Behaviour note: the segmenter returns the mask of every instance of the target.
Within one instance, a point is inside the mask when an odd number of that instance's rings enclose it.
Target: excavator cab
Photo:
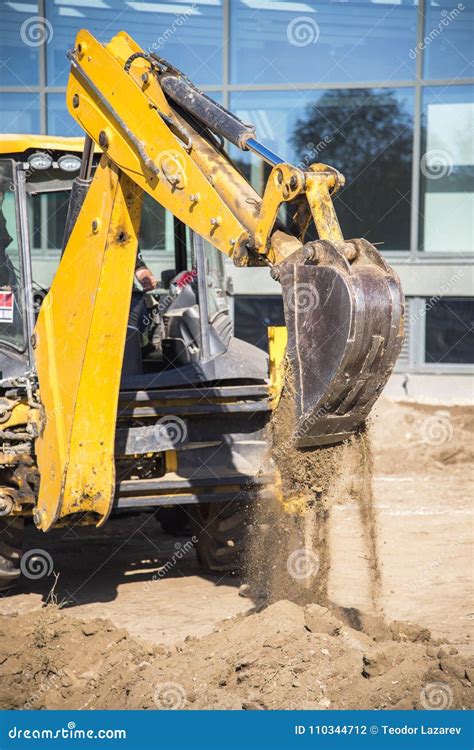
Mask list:
[[[0,142],[0,314],[0,345],[3,355],[0,371],[2,377],[21,375],[34,368],[31,340],[42,303],[49,291],[64,250],[64,234],[73,180],[80,168],[84,141],[80,138],[52,138],[45,136],[6,136]],[[143,375],[210,359],[226,351],[232,332],[223,256],[210,243],[194,238],[185,225],[147,195],[144,202],[139,239],[140,256],[157,278],[157,288],[146,294],[138,281],[134,282],[127,334],[127,346],[123,364],[123,378],[134,374]],[[96,153],[92,169],[94,174],[100,157]],[[198,266],[202,272],[198,278]]]
[[[42,302],[47,294],[61,257],[63,231],[73,179],[80,168],[83,138],[61,138],[32,135],[0,136],[0,287],[1,291],[0,324],[0,379],[22,377],[34,368],[32,338],[36,321]]]
[[[271,412],[267,357],[261,350],[234,338],[223,255],[210,244],[193,235],[183,223],[148,196],[144,202],[139,238],[140,254],[159,282],[156,290],[145,293],[135,281],[129,297],[119,301],[127,313],[126,338],[122,360],[114,441],[114,497],[111,512],[155,509],[168,530],[177,530],[181,523],[202,515],[215,517],[230,502],[234,511],[240,504],[256,498],[274,480],[270,469],[261,472],[268,459],[266,428]],[[80,171],[84,139],[52,138],[45,136],[19,136],[0,139],[0,251],[2,255],[0,301],[0,435],[2,450],[0,489],[0,589],[2,578],[2,534],[16,529],[11,518],[35,512],[40,478],[35,457],[35,442],[41,431],[40,419],[60,420],[61,409],[42,413],[35,370],[35,328],[42,309],[45,314],[55,295],[49,293],[63,258],[64,236],[73,183]],[[235,551],[226,545],[210,546],[203,541],[199,552],[207,567],[224,571],[235,565]],[[67,522],[98,522],[93,512],[71,510]],[[100,153],[93,157],[92,180],[100,160]],[[172,509],[186,506],[188,511],[172,516]],[[66,298],[73,293],[69,283],[63,284]]]

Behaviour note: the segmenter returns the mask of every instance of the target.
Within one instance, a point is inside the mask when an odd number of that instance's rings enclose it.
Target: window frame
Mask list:
[[[402,264],[416,262],[428,265],[438,263],[453,265],[466,257],[455,252],[449,253],[432,253],[428,250],[418,251],[419,225],[420,191],[421,128],[422,102],[422,93],[424,87],[474,84],[474,78],[452,79],[423,79],[425,52],[423,45],[426,30],[425,13],[428,0],[419,0],[417,20],[417,49],[421,50],[416,59],[416,74],[414,80],[383,81],[371,81],[370,86],[374,88],[398,88],[411,87],[415,89],[413,132],[413,151],[411,197],[410,242],[405,251],[385,251],[384,255],[388,261]],[[222,91],[221,101],[224,106],[228,106],[231,93],[251,89],[255,91],[271,90],[283,92],[296,89],[293,82],[287,85],[273,84],[255,84],[251,86],[244,84],[232,84],[230,80],[231,41],[230,37],[231,25],[231,0],[222,0],[222,81],[218,84],[202,85],[200,88],[208,93]],[[40,112],[40,131],[45,134],[48,130],[47,94],[65,94],[66,86],[47,85],[46,70],[46,49],[44,45],[39,48],[38,62],[39,70],[38,85],[26,87],[22,86],[0,86],[0,93],[28,93],[38,96]],[[306,84],[300,89],[309,90],[336,88],[367,88],[367,83],[356,82],[351,84],[341,82],[330,84]],[[46,18],[46,0],[39,0],[38,13]]]
[[[11,159],[4,159],[12,162],[12,173],[14,192],[15,218],[17,235],[20,279],[19,280],[21,303],[21,311],[23,331],[23,347],[20,348],[2,341],[1,345],[9,351],[27,355],[29,366],[33,364],[33,348],[32,339],[35,323],[33,307],[33,296],[31,266],[29,251],[29,241],[26,200],[26,172],[23,163]]]
[[[457,364],[453,363],[430,363],[425,361],[426,325],[426,319],[427,303],[431,298],[423,296],[407,297],[405,326],[410,329],[406,333],[409,338],[409,346],[408,361],[395,368],[396,373],[404,372],[415,374],[449,374],[470,375],[474,374],[474,363]],[[464,297],[461,295],[456,295],[456,299]],[[473,297],[464,296],[465,300]],[[451,298],[444,294],[445,299]]]
[[[383,81],[370,82],[371,87],[397,89],[407,87],[414,88],[413,150],[412,155],[410,235],[409,247],[403,251],[385,251],[384,256],[390,264],[405,267],[425,267],[428,276],[430,267],[439,266],[453,267],[459,265],[474,266],[474,258],[458,252],[446,253],[430,253],[429,249],[422,251],[418,250],[420,194],[420,162],[422,155],[422,130],[423,92],[426,87],[474,85],[474,78],[455,79],[447,78],[424,78],[426,53],[420,45],[426,34],[425,12],[428,0],[418,0],[417,31],[417,49],[422,49],[416,60],[416,74],[414,80],[391,81],[388,85]],[[285,91],[295,90],[295,82],[286,85],[256,84],[251,86],[243,84],[231,84],[230,79],[231,42],[230,31],[231,0],[222,0],[223,6],[222,37],[222,79],[220,83],[200,86],[207,94],[221,92],[220,102],[228,108],[231,93],[243,92],[249,89],[255,91],[280,91],[284,97]],[[47,85],[46,68],[46,49],[44,45],[39,48],[38,63],[38,85],[24,86],[1,86],[0,92],[29,94],[39,99],[40,133],[48,133],[47,95],[60,94],[65,97],[66,86]],[[436,365],[424,363],[419,354],[424,352],[424,324],[417,318],[414,323],[410,321],[407,313],[407,325],[411,325],[408,363],[404,368],[405,372],[473,373],[473,365]],[[300,89],[310,91],[319,89],[366,88],[368,84],[355,82],[352,86],[346,82],[330,84],[306,84]],[[38,0],[38,14],[47,18],[46,0]],[[409,299],[410,305],[424,305],[426,297],[414,296]]]

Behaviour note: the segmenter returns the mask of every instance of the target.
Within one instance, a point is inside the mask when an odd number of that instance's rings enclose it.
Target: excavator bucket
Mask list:
[[[288,337],[287,353],[295,392],[296,409],[295,444],[302,448],[338,443],[360,429],[391,373],[403,342],[403,296],[399,280],[374,247],[364,238],[347,242],[318,241],[306,245],[303,251],[304,262],[283,262],[280,275]]]

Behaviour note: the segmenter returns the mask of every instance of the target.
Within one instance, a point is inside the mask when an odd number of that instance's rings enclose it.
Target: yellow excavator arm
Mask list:
[[[67,94],[68,110],[88,135],[103,148],[109,158],[140,187],[192,229],[234,260],[237,265],[277,264],[303,244],[296,238],[273,229],[281,203],[293,201],[305,192],[320,239],[342,240],[342,235],[330,197],[343,183],[343,178],[335,169],[319,164],[310,166],[306,172],[284,162],[255,140],[253,126],[246,125],[196,89],[179,71],[141,50],[129,36],[122,32],[103,47],[88,31],[80,31],[70,58],[72,65]],[[263,197],[258,195],[219,148],[205,137],[203,117],[242,148],[256,151],[273,166]],[[199,118],[194,126],[183,117],[185,111],[196,113]],[[169,91],[170,100],[181,107],[182,114],[172,107],[164,92]]]
[[[36,449],[41,481],[35,521],[45,531],[59,518],[77,512],[94,512],[102,524],[109,515],[114,495],[114,438],[120,379],[139,230],[142,194],[147,193],[185,224],[241,266],[268,266],[273,276],[281,281],[288,334],[288,353],[296,388],[296,437],[301,447],[343,440],[361,425],[389,375],[401,346],[403,302],[398,278],[366,240],[344,241],[331,197],[345,182],[335,168],[316,163],[303,170],[281,160],[257,141],[255,130],[205,96],[182,73],[158,57],[143,50],[124,32],[103,46],[87,31],[81,30],[70,53],[71,71],[67,91],[67,107],[87,135],[81,180],[88,185],[92,141],[104,151],[100,164],[79,208],[57,273],[39,314],[35,334],[35,356],[43,414]],[[224,138],[241,149],[254,152],[272,166],[263,195],[258,195],[230,160],[223,147]],[[283,203],[291,204],[298,229],[294,235],[277,219]],[[304,244],[306,228],[312,218],[320,240]]]

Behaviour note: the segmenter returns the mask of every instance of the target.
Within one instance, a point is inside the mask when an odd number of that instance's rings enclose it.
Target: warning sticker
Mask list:
[[[14,306],[14,296],[13,291],[9,290],[0,290],[0,322],[13,322]]]

